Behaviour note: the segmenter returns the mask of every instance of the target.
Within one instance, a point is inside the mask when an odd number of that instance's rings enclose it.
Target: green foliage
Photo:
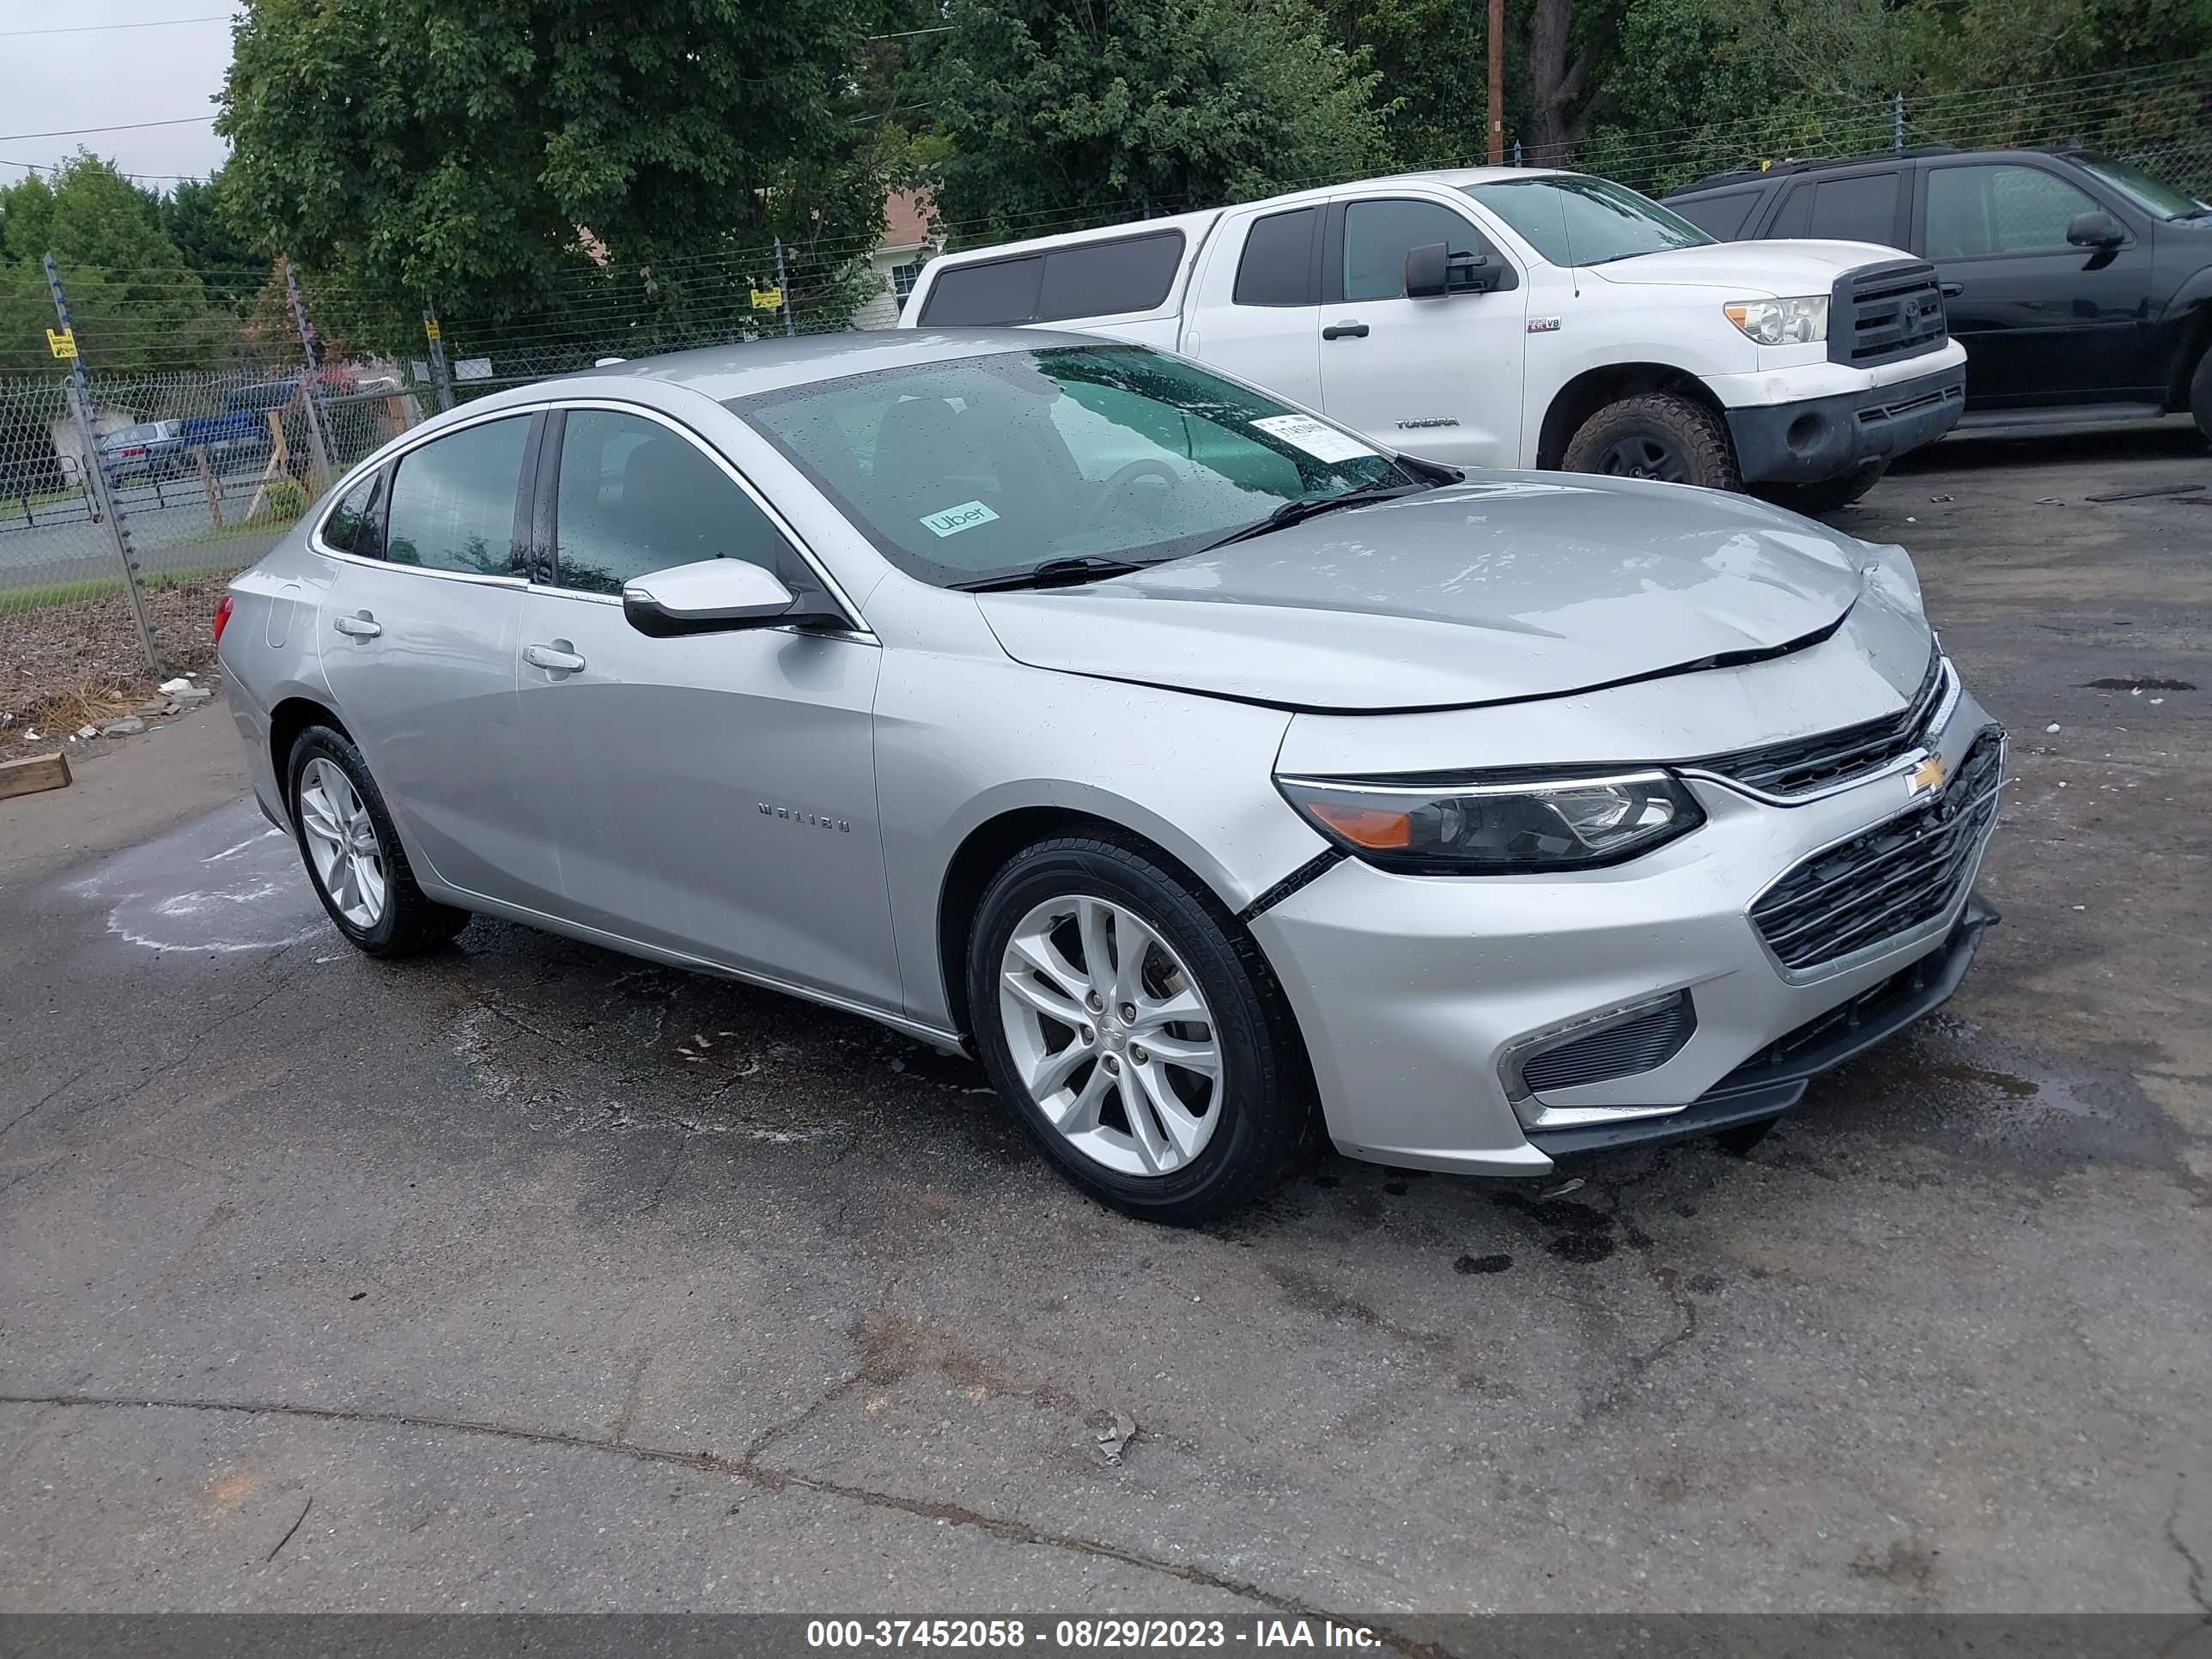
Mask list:
[[[839,0],[544,0],[488,8],[473,0],[261,0],[240,28],[218,127],[234,145],[224,186],[242,222],[311,268],[338,270],[392,296],[435,293],[445,313],[515,318],[567,300],[600,270],[638,271],[658,260],[764,245],[776,234],[866,240],[881,224],[882,187],[862,164],[866,141],[850,74],[876,7]]]
[[[946,16],[956,29],[928,66],[945,152],[935,191],[945,219],[1017,234],[1041,215],[1115,216],[1145,207],[1169,210],[1258,196],[1295,185],[1359,176],[1386,161],[1382,118],[1373,104],[1376,77],[1360,56],[1331,40],[1323,17],[1303,0],[951,0]]]
[[[200,276],[212,301],[236,314],[245,314],[267,276],[270,260],[247,239],[239,234],[229,214],[220,170],[207,181],[182,180],[159,205],[161,228]]]

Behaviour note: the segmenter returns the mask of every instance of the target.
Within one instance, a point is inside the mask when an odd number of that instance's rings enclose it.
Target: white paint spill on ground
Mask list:
[[[107,932],[128,943],[157,951],[235,953],[281,949],[325,931],[330,926],[310,887],[292,839],[268,824],[251,801],[240,801],[110,858],[68,885],[68,891],[108,903]]]

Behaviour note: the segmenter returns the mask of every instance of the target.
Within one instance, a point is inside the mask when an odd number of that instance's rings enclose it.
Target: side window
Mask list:
[[[1993,254],[2069,252],[2064,233],[2074,216],[2099,208],[2093,198],[2066,181],[2035,167],[1995,163],[1932,168],[1928,175],[1925,248],[1929,259],[1970,258]]]
[[[1237,305],[1271,307],[1303,307],[1320,304],[1313,263],[1314,245],[1322,211],[1316,206],[1260,217],[1249,227],[1235,280],[1232,300]]]
[[[994,325],[1028,320],[1035,313],[1042,278],[1043,261],[1040,256],[954,267],[940,273],[931,288],[919,321],[927,325]]]
[[[1814,191],[1814,185],[1810,181],[1797,183],[1790,188],[1781,208],[1765,234],[1770,239],[1792,239],[1806,237],[1809,234]]]
[[[1054,250],[1044,257],[1044,274],[1033,320],[1047,321],[1152,310],[1164,302],[1170,289],[1183,252],[1184,240],[1179,230]]]
[[[392,563],[480,574],[513,574],[517,494],[532,417],[521,416],[469,428],[430,442],[401,458],[394,475],[386,513],[386,556]]]
[[[1496,257],[1494,250],[1467,219],[1438,204],[1411,199],[1354,201],[1346,207],[1343,235],[1342,289],[1345,301],[1402,298],[1404,261],[1411,249],[1443,241],[1451,253],[1472,252]]]
[[[653,571],[720,556],[752,562],[788,578],[793,569],[789,545],[763,511],[690,441],[656,422],[617,411],[570,409],[564,418],[556,504],[557,585],[568,589],[617,595],[625,582]]]
[[[1893,244],[1897,238],[1896,218],[1900,177],[1893,172],[1862,176],[1820,181],[1814,191],[1809,234],[1817,239]]]
[[[1719,240],[1733,240],[1741,236],[1762,192],[1753,189],[1726,192],[1693,200],[1663,204]]]
[[[382,556],[381,514],[383,492],[387,470],[380,469],[356,484],[326,517],[320,529],[320,540],[333,550],[372,558]]]

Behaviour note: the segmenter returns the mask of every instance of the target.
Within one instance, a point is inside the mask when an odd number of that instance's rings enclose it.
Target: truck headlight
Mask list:
[[[1825,295],[1766,300],[1750,300],[1726,303],[1723,313],[1739,331],[1758,343],[1770,345],[1825,342],[1827,333],[1829,296]]]
[[[1352,780],[1278,778],[1278,787],[1294,807],[1326,836],[1371,865],[1400,872],[1449,875],[1534,873],[1610,866],[1642,854],[1702,824],[1705,815],[1685,786],[1666,771],[1653,770],[1415,786]]]

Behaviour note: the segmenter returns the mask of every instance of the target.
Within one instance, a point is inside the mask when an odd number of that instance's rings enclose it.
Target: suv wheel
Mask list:
[[[335,924],[354,945],[372,956],[395,957],[419,953],[451,940],[470,921],[470,913],[432,901],[417,886],[386,804],[355,744],[335,728],[315,725],[303,732],[294,744],[288,768],[289,797],[297,843],[317,895]]]
[[[980,902],[967,964],[970,1006],[981,1056],[999,1092],[1060,1171],[1097,1200],[1139,1218],[1182,1224],[1204,1222],[1238,1207],[1274,1181],[1302,1146],[1314,1114],[1295,1027],[1258,948],[1210,895],[1138,848],[1101,838],[1073,837],[1038,843],[1015,857],[993,881]]]
[[[2212,350],[2208,350],[2200,360],[2191,378],[2190,393],[2190,410],[2200,433],[2209,441],[2212,441]]]
[[[1565,470],[1610,476],[1646,478],[1732,490],[1742,488],[1732,443],[1721,417],[1701,404],[1674,393],[1652,393],[1626,398],[1601,409],[1586,422],[1569,442],[1562,461]]]

